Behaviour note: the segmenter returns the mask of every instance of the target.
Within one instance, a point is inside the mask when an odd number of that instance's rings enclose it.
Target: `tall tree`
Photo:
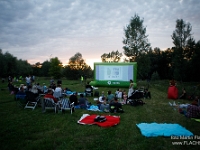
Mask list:
[[[179,48],[184,49],[187,43],[187,42],[191,37],[192,25],[191,27],[190,23],[184,23],[186,22],[182,20],[184,19],[177,19],[176,24],[176,28],[171,37],[172,37],[173,42],[176,48]]]
[[[191,23],[186,23],[182,20],[184,19],[177,19],[176,24],[176,28],[171,37],[172,37],[173,42],[175,46],[173,49],[174,49],[173,58],[172,57],[173,71],[174,71],[173,74],[175,75],[173,75],[176,80],[181,80],[181,81],[186,79],[186,76],[184,72],[186,71],[186,67],[185,67],[187,63],[187,58],[186,60],[184,50],[186,49],[186,45],[191,38],[191,32],[192,28],[190,24]]]
[[[56,57],[55,58],[51,58],[50,61],[50,65],[49,72],[50,76],[55,77],[53,78],[57,79],[61,78],[61,72],[62,64],[60,60]]]
[[[123,40],[123,44],[126,46],[123,46],[125,56],[129,57],[130,61],[134,61],[137,56],[142,52],[146,52],[148,51],[150,47],[150,43],[148,41],[148,35],[146,35],[146,27],[143,26],[143,19],[140,19],[140,18],[136,13],[135,16],[131,18],[129,25],[128,25],[124,28],[125,38]]]

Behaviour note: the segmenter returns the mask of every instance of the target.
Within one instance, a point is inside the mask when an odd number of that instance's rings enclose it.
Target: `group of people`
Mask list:
[[[122,104],[122,92],[119,88],[115,93],[114,95],[111,90],[108,91],[106,95],[105,94],[103,90],[97,101],[97,105],[99,109],[100,110],[104,112],[121,112],[123,111],[122,106],[123,102]],[[128,97],[125,95],[124,93],[124,97]],[[120,95],[120,99],[119,97]]]
[[[200,118],[200,101],[198,96],[196,96],[194,100],[189,104],[190,103],[182,104],[177,104],[174,102],[173,104],[169,102],[169,105],[172,106],[177,107],[179,112],[179,113],[183,114],[188,118]]]
[[[198,96],[195,96],[194,100],[189,104],[190,103],[182,104],[177,104],[176,105],[175,100],[173,104],[169,102],[170,107],[171,106],[173,106],[177,107],[179,112],[189,118],[200,118],[200,101]],[[185,88],[183,86],[181,94],[175,98],[173,99],[187,99],[187,93]],[[174,88],[178,89],[176,88],[177,84],[175,80],[171,80],[169,84],[171,86],[168,88],[172,87],[176,87]],[[177,92],[178,94],[178,91]],[[169,96],[169,93],[168,94]]]
[[[128,92],[126,95],[126,91],[121,89],[117,89],[114,95],[111,90],[109,90],[106,95],[103,90],[101,94],[99,97],[97,103],[99,110],[106,112],[123,112],[122,105],[127,103],[127,99],[137,90],[134,90],[134,85],[132,80],[130,80],[130,84]],[[65,89],[60,86],[62,85],[57,83],[57,85],[51,80],[49,88],[44,85],[42,86],[41,87],[39,83],[33,85],[31,84],[21,84],[20,87],[14,87],[11,80],[8,84],[8,85],[10,92],[14,91],[16,95],[26,95],[26,91],[29,91],[33,93],[38,95],[42,93],[45,94],[43,98],[52,98],[56,104],[63,95],[62,94],[71,89],[65,88]],[[179,112],[190,118],[200,118],[200,102],[199,97],[196,96],[194,100],[191,104],[185,104],[175,105],[173,106],[178,106],[178,108]],[[90,104],[88,100],[84,95],[82,92],[79,97],[77,92],[74,92],[73,94],[69,96],[69,99],[70,103],[74,102],[75,106],[77,106],[83,109],[87,109]],[[151,98],[151,95],[147,88],[143,91],[144,93],[144,97],[148,97]],[[186,91],[183,87],[182,92],[182,94],[178,98],[182,99],[186,98]],[[58,98],[53,94],[57,92],[61,94]],[[90,87],[87,83],[86,88]],[[46,87],[47,91],[45,91],[44,87]],[[171,83],[174,84],[171,86],[175,86],[175,83]],[[90,88],[92,88],[91,85]]]

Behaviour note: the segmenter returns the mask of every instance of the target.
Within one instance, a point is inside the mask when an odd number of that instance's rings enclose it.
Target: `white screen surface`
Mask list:
[[[135,66],[131,65],[97,65],[95,66],[96,74],[96,80],[113,80],[126,81],[130,81],[128,80],[133,79],[133,72],[134,68],[133,67]]]

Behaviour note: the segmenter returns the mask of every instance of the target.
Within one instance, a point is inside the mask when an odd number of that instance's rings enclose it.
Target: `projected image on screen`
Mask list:
[[[94,81],[91,81],[90,85],[95,86],[103,86],[124,87],[128,87],[130,83],[130,79],[132,79],[136,84],[137,67],[137,63],[135,62],[131,63],[94,63]],[[135,83],[134,85],[136,85]]]
[[[134,66],[133,65],[131,66],[125,65],[127,66],[117,66],[113,65],[109,66],[103,65],[96,65],[96,80],[113,80],[128,81],[133,78],[133,70]]]

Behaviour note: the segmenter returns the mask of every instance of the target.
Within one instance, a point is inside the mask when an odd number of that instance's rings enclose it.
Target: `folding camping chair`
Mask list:
[[[63,99],[61,103],[61,110],[63,113],[63,110],[70,110],[71,114],[75,111],[74,102],[70,103],[71,102],[67,99]]]
[[[40,98],[39,94],[34,93],[30,91],[27,91],[26,94],[28,102],[27,103],[24,108],[25,109],[26,108],[30,108],[34,110],[37,105],[37,104],[40,100]]]
[[[59,102],[57,103],[56,104],[52,98],[44,98],[43,101],[43,108],[44,110],[42,111],[46,112],[47,109],[51,109],[56,111],[54,112],[57,113],[58,109],[60,103]]]
[[[86,87],[85,92],[86,97],[88,95],[93,96],[93,89],[91,88],[87,88]]]

